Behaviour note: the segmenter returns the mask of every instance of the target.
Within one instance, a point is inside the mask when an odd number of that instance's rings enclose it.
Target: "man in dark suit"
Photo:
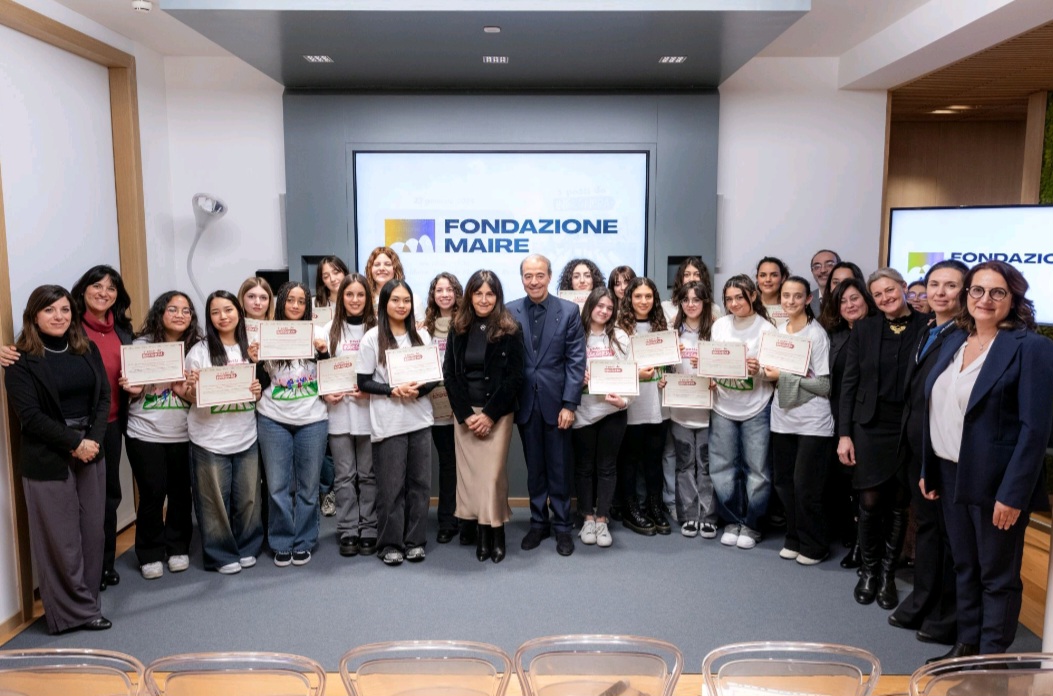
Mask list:
[[[547,288],[551,279],[551,263],[544,256],[530,255],[519,265],[526,297],[512,302],[507,306],[521,326],[525,346],[524,375],[515,420],[518,425],[527,465],[531,515],[531,526],[521,545],[524,550],[532,550],[550,535],[549,509],[556,536],[558,553],[568,557],[574,550],[570,509],[573,467],[572,444],[570,431],[582,393],[585,368],[585,337],[579,310],[574,303],[552,296]]]

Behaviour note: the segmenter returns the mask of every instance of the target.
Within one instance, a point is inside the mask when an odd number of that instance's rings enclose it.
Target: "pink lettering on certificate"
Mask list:
[[[165,351],[160,349],[155,349],[144,351],[140,356],[145,359],[162,357],[165,355]]]
[[[587,358],[591,359],[607,357],[611,357],[614,355],[614,351],[608,347],[589,347],[587,350]]]
[[[788,340],[776,339],[776,346],[780,348],[794,349],[795,345],[793,341]]]
[[[281,335],[285,336],[290,335],[295,335],[299,332],[297,328],[291,327],[283,327],[279,328],[275,331],[276,335]]]
[[[653,338],[647,338],[645,341],[645,345],[649,346],[656,345],[661,345],[666,341],[662,338],[658,337]]]

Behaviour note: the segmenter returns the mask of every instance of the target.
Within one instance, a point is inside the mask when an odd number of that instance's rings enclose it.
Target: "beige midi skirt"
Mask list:
[[[512,431],[513,417],[511,413],[500,418],[494,425],[487,437],[480,439],[473,434],[466,425],[455,422],[454,429],[457,478],[456,499],[456,517],[465,520],[475,520],[481,525],[502,526],[512,516],[508,500],[507,458]],[[482,409],[473,407],[476,414]]]

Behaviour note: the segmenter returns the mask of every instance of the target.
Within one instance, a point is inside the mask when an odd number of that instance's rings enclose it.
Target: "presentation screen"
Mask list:
[[[389,246],[398,253],[419,307],[424,306],[430,280],[441,271],[453,272],[464,285],[474,271],[485,268],[496,272],[503,283],[506,302],[524,295],[518,265],[528,254],[539,253],[551,259],[553,274],[550,291],[556,293],[560,271],[571,258],[588,258],[595,262],[605,276],[617,265],[630,265],[641,275],[645,267],[648,171],[648,152],[615,151],[563,152],[539,151],[507,152],[356,152],[353,163],[357,267],[365,274],[368,255],[378,246]]]
[[[901,272],[908,283],[923,276],[932,264],[945,259],[957,259],[969,266],[988,260],[999,260],[1011,264],[1023,273],[1030,286],[1028,296],[1035,304],[1037,321],[1046,324],[1053,323],[1053,206],[1006,206],[988,207],[893,209],[891,214],[888,264]]]

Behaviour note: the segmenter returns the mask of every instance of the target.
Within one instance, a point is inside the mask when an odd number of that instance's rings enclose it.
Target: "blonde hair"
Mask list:
[[[266,313],[266,320],[273,320],[275,309],[275,295],[267,280],[261,277],[250,277],[242,283],[237,294],[238,301],[244,312],[244,297],[247,292],[252,289],[258,287],[262,288],[268,295],[268,307]]]

